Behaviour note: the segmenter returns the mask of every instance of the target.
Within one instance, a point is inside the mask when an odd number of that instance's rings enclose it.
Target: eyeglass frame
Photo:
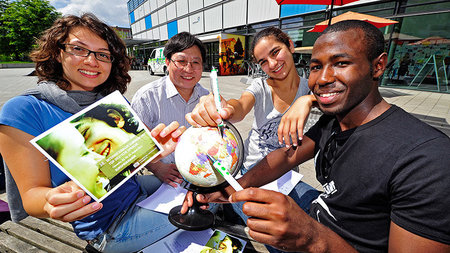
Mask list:
[[[89,57],[90,54],[93,53],[96,60],[101,61],[107,63],[111,63],[114,61],[114,57],[112,54],[103,52],[95,51],[93,51],[81,46],[68,43],[60,43],[59,46],[60,49],[69,54],[82,57]],[[82,48],[80,49],[86,50],[88,51],[87,55],[82,55],[76,54],[72,52],[68,52],[66,47],[67,45]],[[109,56],[111,60],[109,62],[98,58],[97,55],[98,54],[104,54],[109,55]]]
[[[203,62],[201,61],[199,62],[200,68],[198,69],[194,68],[195,65],[193,63],[195,62],[191,61],[183,60],[178,60],[168,59],[173,62],[175,66],[179,69],[183,69],[187,68],[188,65],[191,64],[191,68],[195,70],[199,70],[203,68]],[[181,67],[178,66],[179,63],[180,65],[180,61],[186,61],[186,65]]]

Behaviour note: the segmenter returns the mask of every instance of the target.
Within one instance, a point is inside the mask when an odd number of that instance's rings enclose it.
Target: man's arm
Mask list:
[[[301,146],[299,146],[296,150],[292,149],[282,148],[275,150],[270,153],[243,176],[238,181],[243,188],[254,187],[260,187],[277,179],[296,166],[314,157],[314,142],[309,138],[305,136]],[[200,203],[221,202],[225,202],[230,194],[234,192],[234,190],[230,185],[222,191],[215,192],[208,194],[201,194],[197,195],[197,199]],[[187,198],[183,205],[186,205],[181,211],[187,211],[187,206],[192,206],[192,199]]]
[[[270,153],[241,178],[237,181],[245,188],[250,187],[258,187],[274,181],[291,169],[300,164],[310,159],[314,156],[314,143],[310,138],[305,137],[301,145],[296,150],[284,148],[278,149]],[[231,186],[227,186],[223,190],[206,194],[197,194],[197,201],[205,204],[214,202],[221,203],[227,202],[230,194],[236,191]],[[183,214],[193,205],[192,192],[188,192],[185,198],[181,212]]]
[[[450,139],[443,135],[432,138],[422,138],[418,135],[419,144],[413,145],[413,149],[405,149],[396,161],[395,172],[395,177],[392,177],[390,186],[391,192],[390,200],[392,204],[392,208],[389,238],[389,252],[415,252],[443,252],[450,253],[450,247],[448,243],[450,239],[450,215],[448,211],[450,204],[450,189],[448,185],[450,178],[450,157],[448,153],[450,149]]]
[[[244,201],[243,212],[250,217],[247,221],[247,225],[249,229],[249,235],[254,239],[259,242],[273,246],[284,251],[319,252],[343,252],[347,253],[358,252],[342,238],[330,229],[313,219],[302,210],[292,198],[278,192],[256,188],[248,188],[231,195],[230,200],[233,202],[239,202]]]
[[[304,140],[302,142],[301,146],[294,150],[293,148],[280,148],[270,153],[247,172],[243,177],[238,180],[241,185],[245,188],[250,187],[259,187],[277,179],[296,166],[314,157],[314,149],[315,143],[309,138],[305,136]]]
[[[356,252],[356,250],[341,237],[330,229],[314,220],[308,215],[288,196],[272,191],[254,188],[248,188],[232,194],[230,198],[232,202],[238,202],[242,201],[246,202],[243,206],[243,212],[250,217],[247,221],[247,225],[250,230],[249,235],[254,239],[262,243],[267,244],[286,251],[319,252]],[[389,253],[419,253],[423,252],[432,253],[450,253],[450,245],[445,244],[438,242],[419,236],[408,231],[391,222],[389,241]]]
[[[397,225],[392,221],[390,226],[389,241],[389,253],[419,253],[423,252],[432,253],[450,253],[450,245],[445,244],[425,238],[410,232],[404,229]]]

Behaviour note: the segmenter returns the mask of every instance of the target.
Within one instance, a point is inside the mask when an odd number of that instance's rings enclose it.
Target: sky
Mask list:
[[[62,13],[63,15],[70,14],[79,15],[86,12],[90,12],[94,14],[101,20],[111,26],[129,27],[129,21],[127,7],[127,0],[62,0],[49,0],[50,4],[56,8],[58,12]]]

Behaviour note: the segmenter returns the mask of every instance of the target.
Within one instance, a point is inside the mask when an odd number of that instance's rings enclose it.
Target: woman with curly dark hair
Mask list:
[[[37,217],[49,217],[71,223],[76,234],[96,249],[105,252],[135,252],[167,235],[176,229],[168,220],[166,215],[138,207],[136,204],[150,195],[162,184],[155,176],[134,176],[100,203],[93,202],[90,197],[51,162],[45,159],[43,155],[30,144],[30,140],[117,89],[124,94],[131,79],[127,72],[130,67],[130,60],[126,53],[126,47],[114,30],[91,14],[85,14],[80,17],[74,16],[66,16],[59,19],[44,33],[31,57],[36,64],[36,72],[39,78],[37,87],[9,100],[0,111],[0,151],[6,163],[10,181],[7,187],[13,222],[17,222],[29,215]],[[166,127],[162,123],[152,130],[152,134],[164,147],[163,157],[174,149],[176,140],[183,131],[175,121]]]
[[[60,57],[61,50],[72,52],[81,52],[84,54],[91,54],[81,45],[75,48],[71,45],[66,43],[67,39],[74,28],[85,28],[104,40],[108,46],[103,52],[108,54],[106,56],[96,52],[93,52],[97,60],[104,62],[99,58],[104,58],[109,55],[111,57],[105,61],[110,64],[111,71],[106,81],[92,90],[106,95],[118,89],[123,94],[126,90],[131,78],[128,73],[130,66],[130,58],[126,53],[126,47],[120,37],[107,25],[101,22],[93,14],[85,14],[81,17],[73,16],[67,16],[55,21],[54,25],[45,32],[38,42],[38,48],[31,53],[30,57],[36,64],[36,72],[40,81],[53,81],[62,89],[68,89],[70,86],[70,82],[63,72],[63,68]]]

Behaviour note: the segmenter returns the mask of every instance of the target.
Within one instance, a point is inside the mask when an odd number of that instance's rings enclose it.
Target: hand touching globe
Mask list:
[[[237,171],[242,163],[242,154],[243,154],[241,138],[234,127],[225,127],[223,138],[216,127],[189,127],[180,138],[179,142],[175,151],[175,160],[177,168],[184,179],[194,185],[201,187],[213,187],[219,185],[226,180],[213,167],[207,155],[211,156],[218,161],[227,169],[230,174],[234,175]],[[233,126],[228,123],[227,126]]]

